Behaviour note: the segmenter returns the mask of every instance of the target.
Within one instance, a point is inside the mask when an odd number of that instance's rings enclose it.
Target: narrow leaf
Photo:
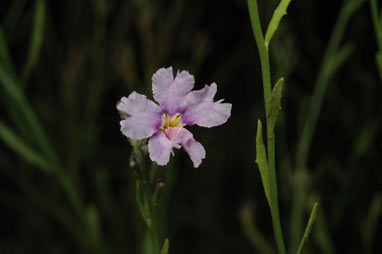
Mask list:
[[[301,252],[303,248],[305,243],[308,239],[308,237],[310,233],[314,222],[316,217],[318,205],[318,203],[316,202],[313,207],[312,210],[308,223],[303,236],[300,243],[297,253],[297,254],[301,254]]]
[[[88,227],[88,232],[93,241],[95,241],[99,239],[99,216],[96,207],[92,205],[91,205],[87,207],[86,212],[86,216]]]
[[[169,246],[169,241],[167,237],[165,240],[162,248],[160,254],[168,254]]]
[[[5,70],[0,61],[0,91],[4,90],[6,95],[15,106],[25,120],[26,124],[29,129],[31,134],[36,142],[40,145],[42,150],[46,156],[48,156],[50,160],[58,161],[51,146],[48,141],[42,128],[31,106],[26,99],[19,85]]]
[[[378,192],[374,197],[369,207],[368,215],[360,222],[363,241],[365,248],[366,246],[365,250],[370,248],[370,246],[372,246],[374,236],[376,235],[376,230],[378,226],[379,222],[378,224],[379,219],[382,215],[382,206],[381,208],[382,200],[382,195]],[[371,251],[367,252],[364,253],[371,253]]]
[[[139,179],[137,179],[136,184],[136,201],[138,205],[139,210],[142,217],[148,226],[151,224],[150,212],[148,207],[147,206],[147,202],[144,196],[140,183]]]
[[[22,84],[25,84],[32,70],[37,63],[39,58],[39,55],[43,40],[44,29],[45,15],[45,8],[46,8],[44,0],[36,0],[35,12],[33,24],[32,33],[30,39],[28,58],[27,59],[21,76]]]
[[[270,192],[270,186],[269,173],[266,154],[266,150],[263,142],[262,125],[261,121],[259,120],[258,119],[258,124],[256,140],[256,162],[259,168],[260,173],[265,193],[268,203],[271,209],[272,209],[271,203]]]
[[[274,137],[273,136],[275,125],[277,121],[278,115],[281,109],[281,101],[283,88],[284,82],[284,78],[280,78],[277,82],[273,89],[271,96],[270,103],[270,110],[267,116],[268,120],[268,138]]]
[[[50,172],[50,168],[49,165],[46,160],[37,153],[27,144],[20,138],[9,128],[1,121],[0,122],[0,137],[6,145],[19,155],[22,158],[29,163],[37,167],[46,172]]]
[[[11,75],[15,76],[16,74],[9,50],[8,45],[5,34],[3,29],[0,25],[0,60],[4,65],[8,72],[12,74]]]
[[[265,45],[267,49],[268,49],[270,41],[273,36],[275,32],[278,28],[280,22],[283,16],[287,14],[286,10],[291,0],[281,0],[278,6],[275,10],[272,17],[267,29],[265,37]]]
[[[382,78],[382,51],[380,51],[376,53],[376,62],[377,66],[380,76],[381,80]]]
[[[275,253],[275,252],[272,246],[269,242],[264,236],[256,224],[255,217],[255,213],[254,209],[252,205],[248,203],[243,206],[240,210],[238,215],[242,231],[254,248],[257,253]]]
[[[339,49],[337,53],[333,55],[333,57],[329,60],[326,71],[327,71],[328,76],[331,76],[343,65],[353,52],[354,50],[354,45],[350,43],[348,43],[343,46],[343,47]]]
[[[376,0],[370,0],[370,6],[371,14],[374,26],[378,47],[382,47],[382,21],[382,17],[379,17],[378,10],[378,6]],[[381,10],[382,12],[382,9]]]

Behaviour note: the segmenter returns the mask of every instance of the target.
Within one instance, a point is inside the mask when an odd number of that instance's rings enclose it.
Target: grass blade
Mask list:
[[[36,116],[28,102],[19,86],[9,75],[0,62],[0,89],[2,88],[23,116],[30,130],[31,134],[35,139],[36,143],[40,146],[43,151],[49,158],[57,163],[57,159],[52,148],[49,143],[41,126]]]
[[[265,147],[263,142],[262,125],[261,121],[259,120],[258,119],[258,124],[256,140],[256,162],[258,165],[263,185],[266,197],[269,205],[271,209],[272,209],[270,193],[270,186],[269,173]]]
[[[9,52],[8,44],[4,32],[3,28],[0,25],[0,61],[3,63],[5,67],[12,76],[16,76],[16,72],[12,61],[11,56]]]
[[[318,205],[318,203],[316,202],[313,207],[312,210],[308,223],[303,236],[300,243],[297,253],[297,254],[301,254],[301,252],[303,248],[305,243],[308,239],[308,237],[310,233],[314,222],[316,217]]]
[[[281,20],[283,16],[287,14],[286,10],[291,0],[281,0],[279,5],[278,6],[275,10],[272,17],[267,29],[265,37],[265,45],[268,50],[269,46],[270,41],[278,27]]]
[[[20,138],[8,127],[1,121],[0,122],[0,137],[8,147],[12,149],[15,152],[22,158],[29,163],[37,167],[46,172],[50,172],[50,166],[48,162],[42,157],[37,153],[27,144]]]
[[[275,251],[272,246],[260,231],[257,225],[256,226],[254,211],[254,207],[249,204],[245,204],[240,210],[239,213],[239,220],[241,227],[242,231],[252,245],[258,254],[259,253],[275,253]]]
[[[29,51],[27,59],[23,70],[21,76],[21,84],[24,86],[32,70],[37,63],[39,58],[39,55],[43,40],[46,4],[44,0],[36,0],[35,12],[33,24],[32,33],[30,38]]]
[[[162,248],[160,254],[168,254],[169,246],[169,241],[167,237],[165,240]]]

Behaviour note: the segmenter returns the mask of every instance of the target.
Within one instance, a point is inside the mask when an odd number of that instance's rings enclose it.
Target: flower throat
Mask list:
[[[181,117],[182,119],[182,114],[178,113],[171,117],[166,113],[165,112],[162,116],[162,124],[160,128],[163,131],[170,127],[184,127],[185,125],[186,124],[182,124]]]

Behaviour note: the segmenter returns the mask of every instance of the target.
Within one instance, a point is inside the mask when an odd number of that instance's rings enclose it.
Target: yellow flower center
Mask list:
[[[179,113],[178,113],[171,117],[166,114],[168,113],[164,113],[162,116],[162,124],[160,128],[163,131],[170,127],[184,127],[185,125],[186,124],[182,124],[181,117],[183,116]]]

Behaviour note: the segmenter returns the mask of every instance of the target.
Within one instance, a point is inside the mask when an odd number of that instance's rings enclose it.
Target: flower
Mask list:
[[[150,159],[160,165],[166,165],[170,158],[170,154],[173,154],[173,148],[179,149],[181,146],[189,155],[195,168],[199,166],[206,153],[204,147],[194,139],[192,133],[183,127],[190,125],[196,125],[209,128],[220,125],[226,122],[230,116],[232,105],[228,103],[222,103],[223,100],[213,101],[217,88],[216,84],[206,85],[202,90],[191,91],[194,85],[194,77],[187,71],[178,71],[174,79],[172,67],[159,69],[152,77],[152,84],[153,96],[159,105],[148,99],[144,95],[133,92],[127,98],[123,97],[116,108],[126,117],[120,121],[121,131],[126,137],[139,140],[149,138],[148,145]]]

